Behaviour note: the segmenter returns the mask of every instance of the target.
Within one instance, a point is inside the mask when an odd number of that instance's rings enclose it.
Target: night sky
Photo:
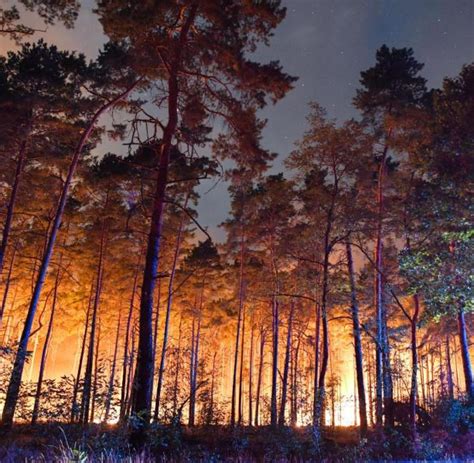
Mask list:
[[[294,89],[282,102],[265,110],[263,114],[268,120],[264,141],[265,147],[277,152],[279,156],[272,171],[281,171],[283,158],[292,150],[293,144],[304,132],[308,101],[317,101],[328,110],[329,115],[341,121],[357,115],[350,104],[358,84],[360,71],[374,64],[375,50],[383,44],[398,47],[412,47],[418,60],[426,64],[423,73],[431,87],[440,86],[443,77],[456,75],[463,64],[474,61],[474,0],[288,0],[283,2],[287,8],[287,17],[277,30],[269,48],[261,49],[257,54],[257,58],[264,61],[279,59],[287,73],[300,77]],[[91,12],[92,1],[83,1],[83,7],[75,29],[67,30],[59,26],[50,27],[48,31],[37,35],[66,49],[82,51],[92,58],[105,39],[101,32],[101,26]],[[221,182],[208,193],[203,195],[199,208],[201,224],[209,226],[213,235],[221,241],[225,234],[216,226],[226,218],[228,203],[225,184]],[[31,15],[24,15],[25,23],[33,26],[37,24]],[[0,51],[4,52],[13,46],[5,40],[0,46]],[[200,189],[204,193],[214,182],[209,182]]]

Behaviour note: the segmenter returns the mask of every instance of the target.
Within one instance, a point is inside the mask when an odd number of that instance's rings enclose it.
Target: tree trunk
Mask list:
[[[201,314],[200,314],[197,322],[197,326],[196,333],[194,331],[194,319],[193,322],[193,326],[192,345],[191,354],[190,377],[190,389],[189,412],[189,417],[188,426],[195,426],[196,395],[197,389],[197,382],[199,359],[199,346],[200,342],[201,320]]]
[[[39,414],[39,409],[41,397],[42,384],[43,380],[47,356],[48,349],[51,337],[56,306],[60,275],[61,264],[62,258],[60,258],[59,264],[56,276],[53,297],[51,312],[46,335],[43,347],[36,390],[33,410],[31,424],[36,424]]]
[[[265,333],[263,327],[261,327],[260,332],[260,356],[258,372],[257,386],[255,406],[255,426],[259,426],[260,399],[261,393],[262,378],[264,362]]]
[[[367,416],[366,397],[364,379],[363,357],[361,333],[361,329],[359,319],[359,306],[357,298],[352,251],[350,243],[346,241],[346,250],[351,296],[353,331],[356,370],[357,388],[358,397],[360,430],[362,436],[365,436],[367,432]]]
[[[122,422],[125,418],[127,414],[127,399],[129,387],[127,383],[129,376],[128,371],[131,367],[129,352],[129,342],[132,325],[132,319],[135,297],[137,286],[139,269],[141,257],[141,252],[137,263],[133,282],[128,314],[127,319],[124,343],[124,348],[122,372],[121,396],[120,405],[120,421]]]
[[[253,314],[252,313],[251,324],[250,346],[249,359],[249,380],[248,378],[249,383],[248,390],[249,388],[248,409],[248,422],[249,426],[252,426],[253,420],[253,374],[254,352],[254,341],[255,327]]]
[[[316,331],[315,336],[315,343],[314,350],[315,354],[314,359],[314,371],[313,394],[313,425],[316,426],[316,418],[318,411],[318,390],[319,386],[318,382],[319,378],[320,356],[320,348],[321,316],[321,311],[320,304],[316,304],[316,320],[315,327]]]
[[[245,331],[245,326],[246,316],[245,307],[243,308],[242,329],[241,343],[240,358],[240,365],[239,382],[238,405],[238,424],[240,427],[243,423],[243,381],[244,359],[244,353]]]
[[[414,313],[411,320],[411,347],[412,365],[410,397],[410,414],[412,437],[414,441],[417,435],[416,422],[417,397],[418,383],[417,379],[418,365],[417,333],[417,327],[420,309],[419,299],[416,293],[413,297],[414,307]]]
[[[91,405],[90,422],[94,422],[95,418],[97,397],[98,381],[99,357],[100,352],[99,349],[101,337],[101,326],[100,319],[97,328],[97,340],[95,348],[95,356],[94,354],[95,360],[94,366],[93,383],[92,390]]]
[[[113,398],[114,388],[115,375],[117,359],[118,351],[118,347],[120,334],[121,316],[121,311],[119,311],[119,315],[117,325],[116,335],[114,347],[114,352],[111,367],[108,389],[106,398],[104,418],[104,421],[106,424],[109,418],[112,399]]]
[[[2,239],[0,243],[0,275],[2,275],[4,258],[5,256],[12,224],[15,206],[18,193],[18,189],[24,166],[26,159],[26,152],[27,136],[24,141],[21,143],[18,155],[14,180],[7,207],[6,216],[2,233]]]
[[[170,320],[173,298],[173,287],[181,246],[184,224],[184,218],[180,222],[176,239],[170,276],[168,284],[167,302],[164,327],[162,348],[159,368],[154,415],[154,420],[158,422],[161,395],[164,377],[167,351],[168,344]],[[189,196],[189,192],[185,199],[183,208],[187,207]]]
[[[236,416],[235,408],[236,402],[237,376],[239,352],[240,334],[244,300],[244,281],[243,277],[244,261],[243,263],[244,255],[244,236],[242,232],[241,236],[240,251],[240,260],[239,283],[239,303],[235,342],[232,385],[231,410],[230,422],[231,426],[235,426]]]
[[[278,368],[279,334],[279,303],[275,295],[272,302],[272,315],[273,331],[272,329],[273,336],[272,340],[273,344],[272,355],[272,372],[271,395],[271,425],[276,428],[277,424],[277,397]]]
[[[465,384],[466,394],[469,400],[474,400],[474,389],[472,367],[470,358],[468,337],[467,332],[465,319],[465,315],[463,307],[460,307],[458,311],[458,324],[461,352],[462,361],[465,380]]]
[[[58,234],[69,193],[70,186],[77,168],[84,146],[100,116],[106,111],[128,95],[139,82],[136,82],[124,92],[98,109],[85,129],[73,154],[67,175],[63,185],[44,253],[42,258],[33,293],[24,325],[15,359],[5,400],[2,418],[2,424],[7,427],[11,427],[13,420],[19,393],[24,366],[26,360],[28,343],[38,305],[56,240]]]
[[[178,123],[178,99],[179,93],[178,80],[181,64],[181,54],[187,40],[188,33],[197,11],[197,4],[193,4],[190,8],[187,18],[181,30],[174,58],[170,68],[168,82],[168,121],[162,139],[157,181],[151,220],[151,226],[148,238],[145,265],[141,290],[137,363],[134,381],[134,390],[133,401],[131,410],[134,415],[139,417],[144,425],[134,430],[131,436],[131,442],[139,448],[144,442],[145,432],[150,419],[153,382],[153,339],[152,326],[153,296],[156,282],[162,231],[163,211],[171,148]]]
[[[450,344],[449,335],[446,335],[446,351],[447,373],[448,395],[451,400],[455,399],[454,398],[454,391],[453,372],[452,368],[451,355]]]
[[[289,315],[288,324],[286,344],[286,349],[284,363],[284,367],[282,383],[282,388],[280,408],[279,417],[279,426],[285,426],[285,412],[287,397],[288,383],[290,360],[290,356],[292,341],[292,330],[294,311],[294,303],[295,302],[291,301],[290,306],[290,311]]]
[[[177,413],[178,407],[178,396],[179,382],[180,364],[181,366],[180,358],[181,350],[182,330],[182,326],[183,318],[181,314],[180,321],[178,331],[178,344],[176,350],[175,378],[174,378],[173,401],[173,413],[172,415],[174,419]]]
[[[0,327],[2,323],[8,297],[11,283],[12,275],[14,264],[17,248],[18,247],[14,246],[6,280],[4,292],[2,299],[2,304],[0,310]],[[1,275],[1,271],[0,269],[0,273]]]
[[[333,207],[331,207],[328,216],[325,234],[324,243],[323,280],[321,302],[322,340],[323,345],[322,352],[321,367],[319,377],[318,389],[316,392],[316,414],[313,418],[313,426],[319,426],[324,423],[325,417],[325,377],[327,372],[329,357],[329,332],[328,325],[327,302],[329,287],[329,259],[331,250],[329,242],[332,225],[332,215]]]
[[[81,423],[87,424],[89,420],[90,412],[92,385],[92,379],[94,360],[94,353],[96,330],[98,311],[102,289],[104,260],[105,260],[106,242],[107,229],[106,229],[105,220],[102,224],[101,238],[96,280],[96,288],[92,313],[91,325],[89,339],[88,352],[84,380],[82,401],[81,408]]]
[[[296,347],[292,356],[292,382],[291,401],[292,405],[291,412],[291,426],[293,427],[297,425],[298,413],[298,364],[302,332],[300,331],[297,342]]]
[[[88,331],[94,291],[94,285],[92,281],[91,286],[85,324],[79,361],[77,373],[74,384],[73,393],[72,405],[71,410],[71,423],[77,419],[78,412],[77,407],[77,397],[79,390],[80,380],[82,372],[83,361],[87,339],[87,331]]]

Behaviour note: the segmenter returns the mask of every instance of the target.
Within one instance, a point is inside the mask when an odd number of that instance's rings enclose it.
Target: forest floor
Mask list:
[[[16,425],[10,432],[2,432],[0,436],[0,463],[30,462],[107,462],[111,463],[120,462],[136,463],[147,462],[237,462],[241,463],[262,462],[298,463],[309,462],[370,462],[387,461],[412,462],[417,461],[474,462],[474,434],[470,433],[454,438],[448,438],[446,433],[437,432],[423,436],[414,447],[402,433],[394,432],[389,436],[371,433],[361,441],[356,428],[327,428],[322,431],[321,436],[317,436],[307,427],[273,430],[269,427],[251,428],[233,428],[218,426],[206,426],[191,428],[184,427],[156,426],[149,431],[146,449],[140,452],[133,451],[128,443],[128,432],[126,428],[110,425],[90,425],[86,428],[76,425],[48,423],[34,426]]]

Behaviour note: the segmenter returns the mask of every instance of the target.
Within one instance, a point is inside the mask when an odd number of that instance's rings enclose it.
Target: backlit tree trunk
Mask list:
[[[181,246],[184,227],[184,218],[180,222],[177,235],[176,240],[168,286],[166,310],[161,355],[158,373],[158,377],[155,406],[154,415],[154,420],[157,421],[159,416],[160,404],[163,383],[164,377],[169,334],[170,319],[173,299],[173,287]],[[186,196],[183,206],[184,210],[187,206],[189,197],[189,192]]]
[[[458,326],[461,350],[461,355],[463,367],[464,376],[465,380],[465,388],[467,397],[471,400],[474,400],[474,392],[473,375],[471,362],[469,350],[469,343],[467,333],[464,309],[461,306],[458,311]]]
[[[352,251],[350,243],[346,241],[346,251],[351,297],[352,317],[355,360],[358,398],[359,411],[360,429],[361,435],[365,435],[367,431],[367,416],[366,397],[364,379],[363,357],[361,333],[361,329],[359,319],[359,306],[357,298]]]
[[[90,330],[88,350],[84,380],[83,392],[81,408],[81,422],[86,425],[89,421],[91,404],[92,382],[94,359],[94,353],[98,313],[100,302],[100,298],[102,290],[103,278],[107,236],[107,228],[104,221],[102,225],[101,237],[98,262],[94,301],[93,305]]]
[[[18,247],[14,246],[6,280],[5,285],[4,291],[2,299],[2,304],[0,310],[0,326],[1,326],[3,319],[4,314],[6,307],[6,305],[8,298],[12,277],[13,270],[17,248]]]
[[[121,312],[120,310],[117,324],[116,337],[115,336],[114,350],[112,362],[108,388],[107,392],[105,408],[104,417],[104,423],[108,421],[110,413],[111,404],[114,392],[114,387],[115,375],[117,360],[118,350],[121,322]]]
[[[174,58],[170,66],[168,81],[168,121],[162,137],[160,157],[151,220],[151,226],[148,239],[140,302],[139,334],[136,371],[134,381],[134,392],[131,410],[133,415],[139,416],[146,426],[136,430],[131,437],[133,444],[140,446],[145,436],[144,432],[150,418],[153,382],[153,334],[152,326],[153,298],[157,275],[162,229],[163,214],[166,186],[168,176],[169,162],[173,139],[178,125],[178,97],[179,93],[178,80],[181,64],[181,56],[187,40],[188,33],[196,15],[197,5],[193,3],[180,33]]]
[[[124,340],[124,350],[123,357],[121,390],[120,411],[120,421],[124,420],[127,414],[127,406],[128,388],[129,371],[132,367],[130,360],[131,356],[129,353],[129,343],[132,327],[132,320],[135,297],[137,288],[139,269],[140,267],[138,262],[135,270],[129,307]]]
[[[260,406],[261,389],[262,383],[262,378],[264,362],[265,335],[263,327],[261,327],[260,332],[260,346],[258,376],[257,381],[257,385],[255,405],[255,426],[259,426],[260,422],[259,420]]]
[[[13,183],[7,207],[6,215],[2,233],[2,238],[0,244],[0,276],[3,270],[3,265],[10,234],[16,202],[18,194],[18,190],[26,159],[26,155],[27,137],[25,137],[24,141],[21,143],[16,164],[16,169]]]
[[[59,284],[62,257],[60,259],[56,275],[51,312],[46,335],[43,347],[36,390],[31,423],[34,425],[37,421],[39,414],[39,410],[43,380],[47,357],[48,348],[50,343],[57,301],[57,296]]]
[[[291,301],[290,306],[290,311],[289,315],[288,324],[286,344],[286,350],[285,354],[283,375],[282,384],[282,388],[280,408],[279,417],[279,425],[284,427],[285,423],[285,412],[287,397],[288,385],[289,371],[290,361],[290,357],[292,342],[292,332],[294,312],[294,303],[295,302]]]
[[[94,292],[94,285],[92,281],[90,292],[87,311],[85,324],[84,327],[84,333],[83,335],[81,349],[77,373],[74,384],[73,393],[72,405],[71,410],[71,422],[76,421],[78,415],[77,404],[77,399],[82,371],[83,362],[87,339],[87,334],[89,326],[90,317],[91,313],[93,296]]]
[[[419,317],[420,309],[419,299],[416,293],[413,297],[414,309],[413,315],[410,321],[411,329],[411,347],[412,367],[412,371],[410,395],[410,415],[412,436],[415,440],[417,431],[416,426],[416,418],[417,400],[418,382],[417,378],[418,366],[418,358],[417,335],[417,326]]]
[[[230,422],[231,426],[235,426],[236,414],[235,410],[236,406],[237,375],[238,365],[238,360],[240,337],[244,299],[243,288],[244,283],[243,274],[244,265],[243,261],[244,257],[244,236],[242,231],[241,235],[240,252],[239,289],[239,300],[238,315],[236,331],[234,355],[232,385],[231,412]]]

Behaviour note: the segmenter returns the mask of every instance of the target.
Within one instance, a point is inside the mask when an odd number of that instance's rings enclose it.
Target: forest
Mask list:
[[[382,45],[372,51],[371,67],[362,69],[350,103],[357,116],[344,121],[333,119],[318,101],[306,101],[299,109],[306,117],[301,137],[292,141],[292,151],[278,154],[265,147],[266,108],[276,105],[296,88],[299,78],[276,61],[259,61],[256,50],[268,44],[287,12],[279,0],[93,0],[93,10],[107,40],[94,59],[48,42],[27,20],[34,13],[45,27],[73,29],[81,7],[79,0],[20,0],[0,5],[0,38],[12,44],[0,59],[0,461],[118,462],[233,461],[470,461],[474,456],[474,389],[472,363],[474,296],[474,62],[467,62],[437,88],[430,88],[414,48]],[[199,214],[208,189],[224,183],[230,207],[219,238]]]

